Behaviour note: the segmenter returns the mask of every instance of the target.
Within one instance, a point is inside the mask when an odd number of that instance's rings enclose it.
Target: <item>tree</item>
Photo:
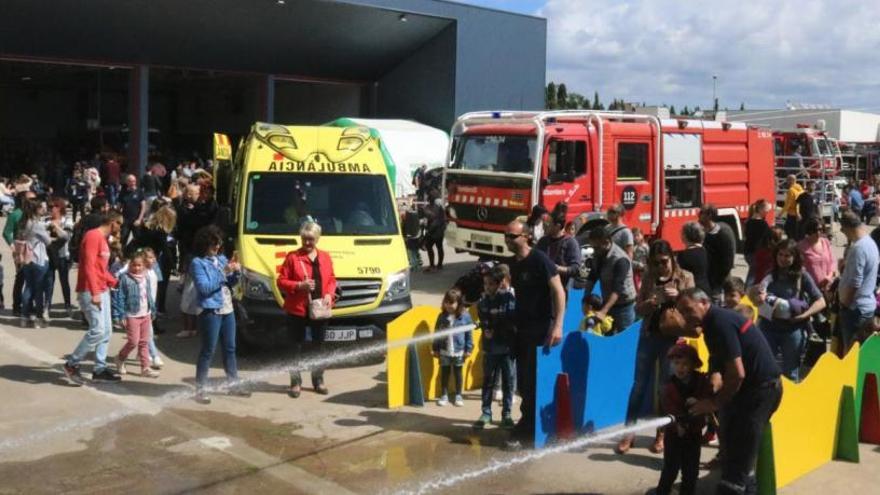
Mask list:
[[[682,110],[681,115],[684,116],[689,116],[690,114],[690,112],[688,106],[686,105]]]
[[[599,96],[597,91],[595,91],[594,94],[593,102],[592,107],[593,110],[604,110],[604,106],[600,103]]]
[[[568,98],[565,104],[565,108],[570,109],[580,109],[589,108],[589,101],[582,95],[578,93],[572,93],[568,94]]]
[[[676,115],[676,110],[674,105],[672,105],[669,108],[669,112],[671,117],[672,116]]]
[[[557,103],[557,108],[565,108],[568,101],[568,94],[566,86],[564,83],[560,83],[557,88],[557,93],[556,97]]]
[[[741,102],[741,104],[739,108],[740,111],[745,111],[745,107],[744,102]]]
[[[553,109],[557,108],[557,89],[555,83],[551,81],[547,85],[545,97],[545,109]]]

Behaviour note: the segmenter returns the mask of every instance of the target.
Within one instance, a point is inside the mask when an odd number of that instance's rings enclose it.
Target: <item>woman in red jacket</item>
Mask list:
[[[285,298],[284,309],[288,316],[287,321],[288,331],[294,343],[294,356],[298,357],[301,353],[307,327],[311,328],[313,349],[320,350],[324,341],[324,335],[328,320],[312,320],[309,316],[309,308],[310,300],[323,299],[327,305],[333,305],[337,284],[331,259],[328,253],[317,249],[317,244],[321,234],[321,227],[312,221],[304,223],[300,230],[302,248],[288,253],[277,280],[279,289]],[[312,382],[315,392],[326,396],[328,390],[323,381],[324,369],[315,368],[311,370]],[[294,399],[300,396],[302,379],[299,370],[291,370],[290,375],[290,387],[287,394]]]

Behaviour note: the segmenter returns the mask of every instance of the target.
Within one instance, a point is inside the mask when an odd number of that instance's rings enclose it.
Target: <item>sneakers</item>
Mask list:
[[[206,391],[202,389],[198,389],[194,398],[194,399],[198,404],[207,405],[211,403],[211,400]]]
[[[486,414],[482,414],[476,422],[472,425],[475,430],[480,430],[484,429],[487,424],[491,423],[491,415]]]
[[[461,395],[456,395],[454,401],[454,406],[459,407],[463,407],[464,403],[463,399]]]
[[[437,406],[443,407],[449,405],[448,395],[444,394],[437,400]]]
[[[161,358],[161,357],[157,355],[152,361],[151,367],[155,370],[160,370],[164,366],[164,362]]]
[[[156,371],[150,368],[144,368],[141,371],[140,377],[141,376],[145,378],[157,378],[161,375]]]
[[[515,427],[515,423],[510,415],[506,415],[505,417],[504,415],[501,421],[500,426],[503,429],[511,430]]]
[[[121,376],[112,372],[109,368],[105,368],[98,372],[93,372],[92,377],[92,381],[99,382],[117,382],[121,380]]]
[[[71,366],[69,363],[65,362],[63,366],[63,370],[66,377],[71,386],[81,386],[85,383],[85,379],[81,374],[79,366]]]
[[[115,364],[119,375],[126,375],[127,371],[125,365],[125,360],[123,359],[119,356],[118,355],[115,359]]]

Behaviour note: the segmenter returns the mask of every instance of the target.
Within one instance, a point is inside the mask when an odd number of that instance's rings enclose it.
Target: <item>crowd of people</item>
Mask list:
[[[473,426],[481,430],[492,421],[491,394],[501,385],[501,426],[512,430],[510,445],[514,449],[529,441],[534,427],[535,348],[559,343],[566,296],[573,285],[584,287],[582,330],[610,336],[641,320],[634,379],[626,415],[628,425],[635,422],[654,398],[651,382],[660,387],[660,410],[677,418],[675,423],[658,430],[650,450],[664,453],[664,469],[655,493],[668,493],[680,471],[683,480],[679,493],[695,493],[702,444],[720,442],[719,454],[708,466],[721,465],[721,493],[755,493],[754,469],[763,429],[781,401],[781,376],[799,382],[813,363],[806,350],[810,341],[844,355],[854,343],[875,331],[879,229],[870,234],[858,211],[845,210],[840,216],[840,228],[848,243],[843,259],[836,260],[812,187],[807,185],[787,200],[781,229],[767,222],[774,207],[765,200],[755,201],[742,228],[748,273],[745,279],[732,275],[737,245],[732,225],[720,220],[716,208],[708,204],[700,208],[698,221],[685,224],[680,232],[683,249],[676,251],[666,239],[647,242],[641,232],[622,224],[623,208],[615,204],[607,210],[608,225],[589,230],[586,239],[593,256],[584,261],[563,202],[551,212],[537,209],[532,217],[510,223],[504,238],[514,257],[502,264],[482,262],[477,268],[482,286],[476,292],[472,275],[462,276],[444,296],[436,328],[450,328],[471,323],[464,306],[476,302],[482,336],[484,378],[481,415]],[[441,370],[441,395],[437,405],[461,404],[462,366],[475,347],[468,332],[461,337],[440,339],[432,345]],[[703,335],[710,354],[707,374],[694,348],[681,339]],[[514,424],[510,413],[514,388],[522,398],[520,421]],[[634,436],[626,435],[615,448],[620,455],[633,449]],[[454,387],[447,391],[451,375]]]
[[[744,228],[743,252],[749,268],[745,279],[732,276],[737,245],[733,230],[712,205],[701,206],[698,221],[683,225],[680,251],[662,238],[648,242],[642,232],[623,224],[624,207],[614,204],[607,210],[607,225],[589,230],[586,241],[593,255],[585,261],[564,203],[508,224],[503,237],[513,256],[504,263],[483,263],[444,294],[436,330],[472,325],[467,306],[476,304],[482,336],[484,378],[481,414],[473,426],[481,430],[492,422],[493,390],[498,389],[502,406],[500,426],[511,430],[510,448],[518,448],[531,441],[535,424],[536,348],[560,344],[566,300],[573,286],[584,288],[582,330],[610,336],[641,320],[634,378],[625,420],[632,425],[652,399],[652,377],[661,388],[662,411],[676,416],[677,422],[657,431],[651,450],[664,453],[664,468],[656,493],[667,493],[680,470],[683,478],[681,493],[695,493],[700,447],[717,435],[720,442],[721,490],[750,493],[761,432],[782,398],[780,375],[798,382],[812,364],[805,357],[809,340],[833,341],[839,355],[875,329],[880,230],[869,233],[861,211],[849,209],[840,215],[840,228],[848,243],[844,258],[836,261],[811,187],[790,179],[782,229],[767,222],[773,206],[763,199],[752,205]],[[143,377],[156,378],[164,363],[154,343],[162,325],[170,278],[181,274],[182,338],[198,336],[201,344],[196,367],[196,401],[209,404],[208,368],[219,345],[230,394],[247,397],[250,393],[238,384],[232,292],[242,273],[236,254],[224,248],[225,234],[218,226],[211,171],[181,165],[172,177],[162,168],[152,166],[142,178],[120,172],[113,159],[99,165],[77,163],[63,192],[44,186],[37,176],[22,176],[0,190],[0,203],[11,206],[4,231],[16,268],[12,308],[25,328],[47,325],[56,277],[60,283],[67,318],[81,314],[89,328],[79,344],[66,358],[63,371],[74,386],[85,383],[79,364],[94,350],[93,381],[119,381],[133,352]],[[300,248],[287,254],[277,279],[297,357],[307,340],[320,352],[337,287],[331,256],[318,248],[322,226],[307,218],[300,224]],[[403,228],[413,267],[419,263],[419,249],[428,249],[429,273],[442,268],[445,213],[433,188],[422,208],[404,211]],[[463,366],[475,346],[468,330],[434,341],[432,348],[441,370],[442,392],[437,404],[462,406]],[[679,339],[703,335],[710,354],[707,374],[694,350]],[[126,342],[108,364],[113,325],[125,326]],[[303,392],[300,369],[290,371],[289,397],[296,398]],[[328,394],[322,369],[309,369],[314,392]],[[515,389],[521,397],[521,420],[511,419]],[[634,437],[626,436],[615,447],[621,455],[633,448]],[[68,272],[75,263],[79,267],[73,295]]]

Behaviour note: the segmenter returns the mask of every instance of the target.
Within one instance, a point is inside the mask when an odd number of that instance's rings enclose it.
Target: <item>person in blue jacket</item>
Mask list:
[[[202,310],[198,317],[201,348],[197,363],[196,375],[197,391],[195,400],[203,405],[211,402],[206,389],[209,367],[219,340],[222,346],[222,355],[226,378],[231,386],[227,392],[231,395],[242,397],[250,397],[250,392],[236,385],[238,378],[235,341],[236,325],[231,290],[239,281],[241,268],[235,257],[231,260],[220,254],[223,240],[223,233],[217,226],[209,225],[199,230],[196,234],[193,244],[194,257],[189,268],[198,297],[198,305]]]
[[[441,395],[437,402],[437,406],[445,406],[449,404],[448,394],[447,392],[450,372],[453,372],[455,383],[455,396],[453,404],[458,407],[464,406],[462,395],[463,378],[462,371],[463,363],[470,355],[473,349],[473,343],[472,330],[454,333],[435,339],[432,345],[433,355],[439,359],[441,371]],[[438,316],[435,326],[435,332],[447,329],[473,324],[472,319],[465,307],[461,291],[457,289],[450,289],[444,295],[442,303],[443,312]]]

